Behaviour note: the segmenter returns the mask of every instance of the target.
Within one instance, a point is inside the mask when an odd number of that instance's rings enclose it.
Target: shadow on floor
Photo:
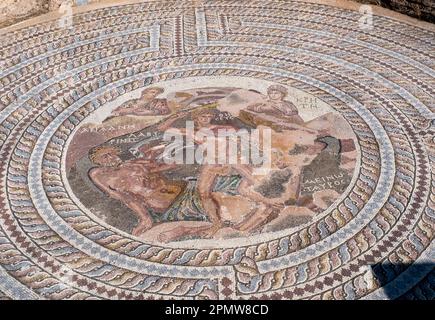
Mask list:
[[[374,277],[383,288],[384,292],[389,299],[394,300],[435,300],[435,263],[396,264],[388,263],[384,263],[380,264],[376,264],[371,266]]]

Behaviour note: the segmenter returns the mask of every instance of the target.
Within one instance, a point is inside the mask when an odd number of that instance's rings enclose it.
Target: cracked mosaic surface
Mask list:
[[[383,11],[374,11],[373,29],[360,28],[358,6],[325,2],[279,1],[129,1],[75,9],[70,29],[59,26],[59,16],[50,16],[1,30],[0,112],[0,299],[434,299],[435,140],[434,63],[435,27]],[[152,162],[162,143],[163,128],[181,128],[189,118],[213,129],[225,126],[238,129],[271,128],[273,150],[272,173],[251,180],[235,168],[213,169],[203,166],[164,169]],[[217,208],[217,224],[212,211]]]

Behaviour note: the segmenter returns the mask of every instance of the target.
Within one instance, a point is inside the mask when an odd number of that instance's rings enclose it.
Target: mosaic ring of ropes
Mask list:
[[[259,50],[238,56],[211,54],[216,48],[208,48],[208,55],[194,57],[195,62],[210,70],[182,67],[187,62],[192,64],[192,57],[170,59],[180,66],[179,70],[163,71],[170,62],[161,57],[153,64],[159,81],[199,75],[231,75],[255,77],[289,85],[309,92],[331,105],[345,117],[358,137],[361,155],[359,172],[344,198],[337,205],[289,235],[258,244],[232,248],[216,248],[212,250],[196,250],[147,245],[99,222],[82,212],[68,196],[61,173],[63,146],[72,130],[94,110],[122,94],[154,83],[153,74],[145,75],[151,67],[129,57],[112,64],[114,69],[104,76],[110,84],[99,89],[95,79],[100,67],[84,70],[73,89],[77,89],[87,82],[89,91],[83,86],[85,95],[77,97],[66,95],[73,87],[64,87],[58,97],[65,95],[65,100],[74,103],[65,110],[51,106],[57,100],[48,95],[39,101],[37,109],[24,104],[3,121],[1,134],[2,154],[10,154],[10,159],[1,164],[1,172],[7,171],[8,204],[16,221],[4,211],[0,217],[13,227],[5,231],[26,256],[49,257],[55,267],[64,258],[58,251],[73,244],[72,252],[80,250],[92,256],[92,250],[99,254],[107,253],[104,249],[86,249],[90,241],[108,249],[107,260],[120,260],[119,267],[127,259],[163,264],[210,267],[237,264],[243,255],[252,256],[266,272],[262,275],[263,283],[261,287],[239,289],[241,294],[253,294],[293,287],[304,288],[330,274],[343,273],[343,266],[352,270],[369,261],[368,256],[384,256],[383,261],[408,261],[421,255],[433,236],[430,224],[433,218],[434,198],[433,178],[415,168],[429,168],[427,157],[410,121],[424,122],[411,105],[401,104],[399,108],[375,89],[342,74],[334,72],[329,68],[299,60],[268,56]],[[356,89],[366,92],[365,101],[360,101],[320,80],[331,75],[342,79],[346,89]],[[14,87],[11,81],[1,93],[1,101],[7,105],[14,99],[9,90]],[[28,81],[22,88],[25,92],[40,80],[29,72]],[[261,57],[267,66],[254,67],[250,65],[251,57]],[[331,291],[351,285],[360,280],[358,274]],[[284,72],[286,64],[297,65],[301,73]],[[284,281],[275,283],[271,280],[279,273],[289,274]],[[283,67],[279,69],[266,67],[278,59]],[[102,95],[97,98],[87,98],[86,94],[100,91]],[[74,67],[87,62],[86,56],[73,62]],[[91,277],[77,274],[77,284],[80,279],[92,282]],[[305,278],[294,278],[302,270],[309,270]],[[29,174],[29,167],[42,174],[42,181],[37,182],[41,175]],[[433,94],[431,88],[417,81],[424,91]],[[300,255],[304,249],[306,261],[301,262]],[[47,78],[53,75],[53,69],[47,69]],[[51,24],[34,27],[51,29]],[[154,273],[161,275],[165,273],[154,268]],[[309,247],[320,244],[314,252]],[[368,204],[371,210],[361,213]],[[408,75],[407,79],[414,81],[415,77]],[[346,232],[338,233],[352,224]],[[397,274],[388,275],[392,281]],[[110,287],[108,281],[98,280]],[[224,57],[226,64],[219,65]],[[32,65],[25,69],[32,72]],[[296,254],[300,259],[291,260]],[[292,265],[292,261],[298,261],[298,265]],[[377,141],[382,143],[379,151]],[[36,190],[29,191],[29,185]],[[310,255],[316,251],[316,258]],[[54,267],[52,274],[58,274]]]

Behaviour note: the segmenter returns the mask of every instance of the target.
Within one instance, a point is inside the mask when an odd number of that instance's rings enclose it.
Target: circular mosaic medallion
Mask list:
[[[351,4],[339,7],[325,2],[275,1],[221,1],[191,1],[102,4],[76,8],[72,17],[46,15],[30,22],[0,30],[2,53],[0,79],[0,296],[16,299],[141,299],[164,298],[189,299],[433,299],[435,186],[434,179],[435,133],[434,26],[399,16],[393,16],[387,11]]]
[[[73,132],[66,156],[65,171],[72,192],[82,206],[109,225],[147,241],[164,242],[204,239],[221,240],[216,245],[223,246],[231,243],[223,239],[233,239],[233,245],[240,245],[240,237],[253,236],[250,242],[258,242],[258,233],[286,230],[308,222],[328,208],[340,198],[351,182],[357,160],[357,140],[350,126],[338,112],[317,98],[300,90],[249,78],[221,76],[217,77],[197,77],[168,81],[134,91],[104,105],[81,122]],[[185,244],[198,246],[198,241]]]

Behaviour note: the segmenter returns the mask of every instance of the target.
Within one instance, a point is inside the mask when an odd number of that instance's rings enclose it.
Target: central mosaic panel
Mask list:
[[[274,233],[308,223],[327,209],[341,197],[351,183],[358,157],[357,141],[352,129],[343,117],[326,103],[304,91],[272,82],[249,78],[220,76],[216,77],[193,77],[161,82],[137,89],[102,106],[83,121],[71,135],[64,163],[71,194],[85,212],[108,225],[148,242],[178,242],[198,244],[198,239],[226,240],[230,243],[241,237],[253,236],[259,233]]]

